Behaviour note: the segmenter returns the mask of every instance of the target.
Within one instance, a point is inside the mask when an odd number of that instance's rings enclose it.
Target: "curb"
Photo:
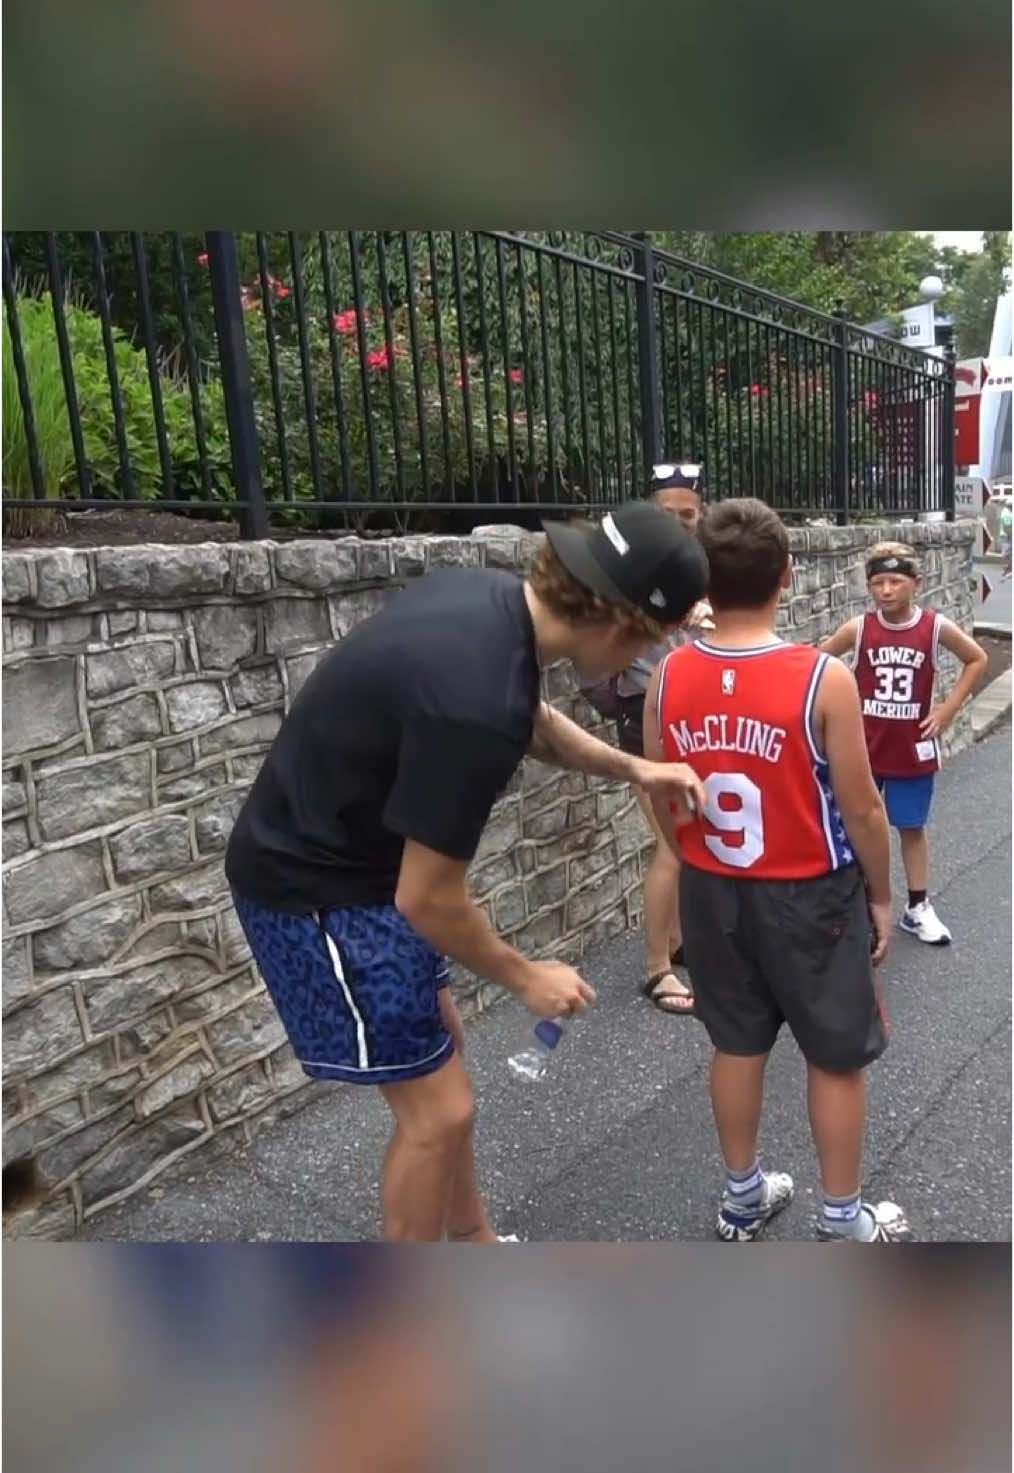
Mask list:
[[[1012,673],[1009,668],[991,682],[972,702],[970,713],[973,742],[978,742],[988,735],[1012,713]]]
[[[981,634],[1002,639],[1012,639],[1012,629],[1010,624],[1004,624],[983,621],[973,623],[973,635]]]

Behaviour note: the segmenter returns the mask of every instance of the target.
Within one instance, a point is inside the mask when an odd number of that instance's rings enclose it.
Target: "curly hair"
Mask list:
[[[660,623],[637,609],[605,600],[580,584],[563,566],[550,544],[546,540],[537,553],[529,578],[533,592],[555,617],[574,625],[617,625],[628,638],[650,637],[658,643],[664,636],[664,628]]]

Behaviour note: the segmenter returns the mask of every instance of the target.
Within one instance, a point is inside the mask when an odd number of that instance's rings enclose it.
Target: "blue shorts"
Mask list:
[[[337,909],[306,915],[279,912],[234,894],[235,908],[254,957],[304,1072],[314,1079],[379,1085],[420,1077],[439,1068],[453,1053],[453,1042],[442,1021],[437,992],[449,982],[446,961],[427,940],[414,930],[394,906]]]
[[[928,821],[934,788],[934,773],[928,773],[908,778],[886,777],[876,777],[877,784],[884,798],[889,824],[896,829],[919,829],[925,827]]]

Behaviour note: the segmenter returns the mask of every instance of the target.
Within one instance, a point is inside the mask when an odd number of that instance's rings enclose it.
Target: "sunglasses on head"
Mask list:
[[[700,479],[702,469],[700,465],[689,463],[661,463],[653,466],[652,473],[654,482],[676,482],[679,486],[687,489],[696,490]]]

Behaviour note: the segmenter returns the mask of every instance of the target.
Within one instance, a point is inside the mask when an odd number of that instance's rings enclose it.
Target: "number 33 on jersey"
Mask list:
[[[776,641],[754,649],[728,650],[701,641],[668,655],[661,672],[658,691],[658,726],[667,760],[690,763],[705,784],[707,798],[700,821],[680,828],[680,846],[685,862],[708,871],[764,880],[811,878],[855,862],[830,785],[828,765],[817,740],[813,714],[819,685],[829,658],[810,647]]]

